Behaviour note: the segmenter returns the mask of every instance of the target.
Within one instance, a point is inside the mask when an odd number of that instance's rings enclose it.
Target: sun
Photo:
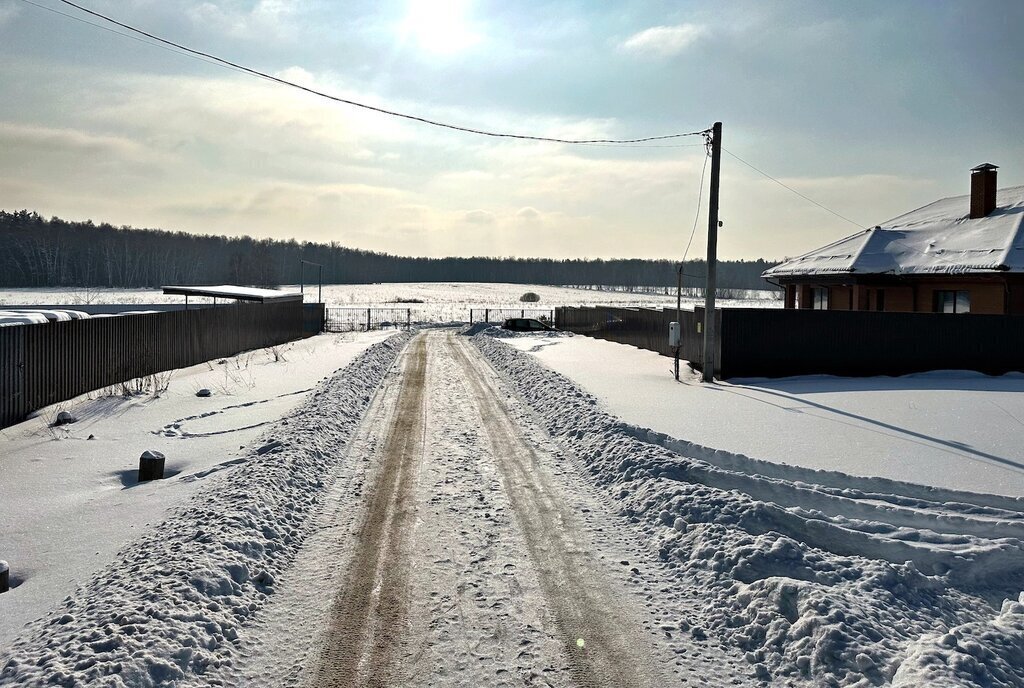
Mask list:
[[[448,54],[458,52],[472,46],[480,41],[480,35],[474,31],[468,19],[470,0],[410,0],[401,31],[403,38],[412,38],[424,50],[435,53]]]

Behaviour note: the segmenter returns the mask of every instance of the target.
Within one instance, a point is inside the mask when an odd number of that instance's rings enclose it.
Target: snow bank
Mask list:
[[[684,366],[680,383],[672,379],[672,359],[622,344],[580,336],[547,341],[543,347],[523,338],[506,340],[511,346],[528,352],[545,366],[566,376],[597,398],[609,413],[631,424],[737,454],[708,451],[696,457],[718,464],[741,454],[759,459],[756,466],[742,460],[736,470],[825,484],[833,484],[824,472],[808,478],[805,468],[837,472],[836,484],[852,488],[850,474],[890,479],[958,491],[1017,497],[1024,495],[1024,464],[1020,450],[1020,418],[1024,418],[1024,374],[994,376],[950,371],[895,377],[853,378],[806,376],[746,383],[737,379],[708,386]],[[863,489],[904,494],[905,486],[891,488],[870,479]],[[950,497],[917,488],[927,500],[948,501]],[[784,463],[797,466],[790,476]]]
[[[1005,600],[998,616],[989,621],[971,623],[956,627],[945,633],[929,635],[912,644],[907,653],[907,657],[894,676],[893,685],[907,687],[921,686],[1004,685],[1021,685],[1024,658],[1024,593],[1017,601]]]
[[[997,622],[989,601],[1017,595],[1024,583],[1024,509],[1021,500],[942,490],[790,467],[759,476],[754,460],[686,443],[625,424],[603,412],[594,398],[567,379],[544,368],[532,358],[484,334],[472,339],[536,414],[543,427],[582,461],[668,568],[683,581],[707,578],[703,618],[687,622],[696,637],[709,629],[742,648],[763,678],[804,677],[819,685],[872,685],[892,681],[900,669],[907,676],[939,675],[934,646],[917,647],[922,638],[941,637],[958,628],[971,637],[986,637],[992,656],[1006,658],[989,678],[963,672],[955,674],[959,685],[1022,685],[1024,664],[1010,661],[1024,651],[1023,634],[1007,631],[1013,622]]]
[[[249,448],[243,463],[213,488],[198,493],[190,502],[120,552],[116,560],[48,616],[31,625],[21,640],[3,654],[0,685],[95,684],[114,686],[156,686],[176,682],[188,676],[198,680],[207,670],[233,664],[238,628],[250,622],[275,591],[276,579],[290,563],[309,532],[309,517],[322,502],[333,467],[338,462],[378,386],[410,335],[402,333],[372,346],[318,389],[300,407],[301,426],[282,419]]]
[[[499,326],[492,323],[482,322],[478,322],[471,325],[465,326],[459,333],[465,336],[471,337],[481,334],[485,334],[490,337],[505,338],[539,338],[562,337],[570,337],[574,336],[572,332],[557,330],[527,331],[518,331],[506,330]]]

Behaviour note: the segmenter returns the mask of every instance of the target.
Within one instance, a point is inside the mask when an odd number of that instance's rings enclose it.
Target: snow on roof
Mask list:
[[[48,320],[55,321],[63,321],[83,319],[89,318],[89,314],[79,310],[67,309],[45,309],[29,307],[10,307],[4,309],[4,313],[22,314],[27,313],[36,313],[45,316]]]
[[[298,300],[302,298],[298,292],[286,292],[278,290],[230,285],[220,285],[216,286],[163,286],[163,293],[173,295],[186,295],[225,298],[249,301],[256,301],[260,302],[290,300]]]
[[[43,314],[27,312],[23,313],[4,312],[0,312],[0,327],[24,324],[40,324],[47,323],[48,319]]]
[[[763,273],[766,278],[802,275],[833,274],[948,274],[990,272],[1024,272],[1024,185],[997,191],[996,209],[985,218],[969,219],[970,195],[965,195],[943,199],[892,219],[877,227],[860,232],[798,257],[787,260]]]

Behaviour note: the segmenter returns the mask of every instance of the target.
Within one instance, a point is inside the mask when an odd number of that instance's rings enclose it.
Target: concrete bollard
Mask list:
[[[9,566],[6,561],[0,560],[0,594],[9,591]]]
[[[138,478],[139,482],[162,479],[164,476],[165,456],[160,452],[146,450],[140,457],[139,463]]]

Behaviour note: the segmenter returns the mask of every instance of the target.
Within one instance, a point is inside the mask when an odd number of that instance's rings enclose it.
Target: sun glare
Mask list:
[[[402,27],[402,36],[414,39],[422,49],[436,53],[454,53],[469,47],[479,42],[480,37],[472,28],[467,19],[470,4],[469,0],[411,0]]]

